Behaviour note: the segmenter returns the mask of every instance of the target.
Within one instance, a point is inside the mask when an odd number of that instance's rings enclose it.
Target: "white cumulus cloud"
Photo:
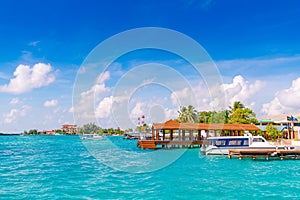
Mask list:
[[[276,93],[274,98],[271,102],[264,104],[263,103],[262,112],[268,115],[274,115],[286,113],[293,113],[300,110],[300,106],[299,102],[300,96],[300,77],[295,80],[292,81],[292,84],[290,88],[281,90]]]
[[[236,101],[240,101],[248,106],[255,106],[255,102],[254,95],[262,89],[264,85],[264,82],[257,80],[253,82],[247,81],[243,76],[239,75],[232,78],[232,82],[219,85],[211,88],[207,88],[205,84],[201,81],[196,85],[191,88],[193,89],[185,88],[177,91],[173,91],[170,98],[174,106],[185,106],[192,105],[198,110],[213,110],[224,109],[231,105]]]
[[[105,71],[107,72],[102,73],[99,75],[97,80],[95,84],[88,90],[81,93],[81,101],[82,99],[85,103],[87,99],[89,101],[90,101],[102,94],[110,91],[110,89],[106,87],[105,82],[106,81],[110,79],[110,75],[109,71]]]
[[[98,105],[95,111],[95,114],[97,118],[105,118],[110,116],[112,107],[113,99],[113,97],[111,96],[109,97],[105,97]]]
[[[148,105],[146,103],[142,102],[137,102],[131,112],[131,116],[135,117],[135,118],[139,117],[143,115],[145,115],[145,111],[146,107],[148,110]]]
[[[50,64],[49,64],[40,63],[36,64],[31,67],[27,65],[20,64],[16,69],[14,73],[14,78],[10,79],[9,83],[4,85],[0,86],[0,92],[3,92],[15,94],[19,94],[27,92],[32,90],[33,89],[38,88],[49,85],[51,83],[55,81],[55,75],[51,72],[53,72],[53,70]]]
[[[20,117],[24,117],[31,109],[31,107],[27,105],[23,105],[20,109],[14,108],[15,109],[11,109],[9,113],[3,115],[4,117],[4,123],[10,124],[11,123],[15,121]]]
[[[20,99],[18,98],[14,98],[10,100],[12,101],[9,102],[9,104],[14,105],[20,103]]]
[[[81,123],[85,123],[95,119],[93,118],[96,117],[102,118],[102,117],[107,115],[108,114],[102,112],[101,110],[104,105],[104,103],[106,104],[109,98],[110,97],[106,97],[108,93],[109,93],[111,89],[110,88],[106,86],[105,82],[110,79],[110,73],[111,72],[107,71],[100,74],[94,84],[86,90],[85,90],[79,94],[78,101],[76,98],[76,100],[73,104],[73,106],[69,111],[76,115]],[[94,106],[99,107],[100,105],[100,108],[94,108],[96,107]]]
[[[47,107],[53,107],[57,105],[58,104],[58,100],[54,100],[56,99],[52,100],[48,100],[44,102],[44,106]]]
[[[195,93],[191,89],[186,87],[181,90],[173,91],[171,95],[171,98],[172,104],[178,106],[178,104],[181,105],[192,105],[196,103],[195,100]]]
[[[252,98],[255,93],[262,89],[263,85],[264,85],[262,81],[257,80],[253,83],[251,83],[243,78],[241,75],[239,75],[234,77],[232,83],[227,84],[223,84],[223,88],[227,97],[228,101],[228,104],[231,105],[236,101],[239,101],[243,103],[247,103],[248,100]],[[251,101],[250,106],[251,104],[253,105],[256,103],[252,102]]]

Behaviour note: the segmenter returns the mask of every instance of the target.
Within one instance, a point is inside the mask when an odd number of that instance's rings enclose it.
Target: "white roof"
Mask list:
[[[284,114],[274,115],[266,116],[258,117],[258,120],[271,120],[275,122],[276,123],[288,123],[292,122],[287,120],[287,116],[292,116],[296,117],[300,122],[300,113],[291,113],[289,114]]]

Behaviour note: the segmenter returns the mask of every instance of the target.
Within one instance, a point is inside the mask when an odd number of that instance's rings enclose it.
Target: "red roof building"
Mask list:
[[[76,133],[78,132],[78,128],[77,125],[64,124],[63,126],[62,124],[62,129],[61,127],[62,131],[63,131],[69,134]]]

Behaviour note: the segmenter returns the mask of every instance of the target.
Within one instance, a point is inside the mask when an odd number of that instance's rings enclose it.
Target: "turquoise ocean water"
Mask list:
[[[229,160],[226,156],[203,156],[199,154],[199,149],[189,149],[177,160],[168,166],[156,171],[145,173],[131,173],[118,171],[100,162],[89,154],[79,137],[73,136],[1,136],[0,141],[0,199],[130,199],[248,199],[300,199],[300,160],[268,161],[255,161],[247,159],[243,160],[233,159]],[[136,141],[124,140],[120,137],[111,137],[110,140],[117,144],[134,152],[142,151],[136,148]]]

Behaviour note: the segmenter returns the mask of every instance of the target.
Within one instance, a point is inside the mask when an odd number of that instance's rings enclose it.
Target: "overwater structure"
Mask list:
[[[253,124],[215,124],[193,123],[181,123],[177,121],[173,120],[169,120],[164,123],[154,123],[152,126],[152,136],[150,140],[139,140],[137,146],[143,149],[148,149],[171,148],[198,148],[207,143],[206,139],[210,136],[230,135],[233,136],[243,135],[248,132],[252,132],[252,134],[257,135],[259,128]]]

